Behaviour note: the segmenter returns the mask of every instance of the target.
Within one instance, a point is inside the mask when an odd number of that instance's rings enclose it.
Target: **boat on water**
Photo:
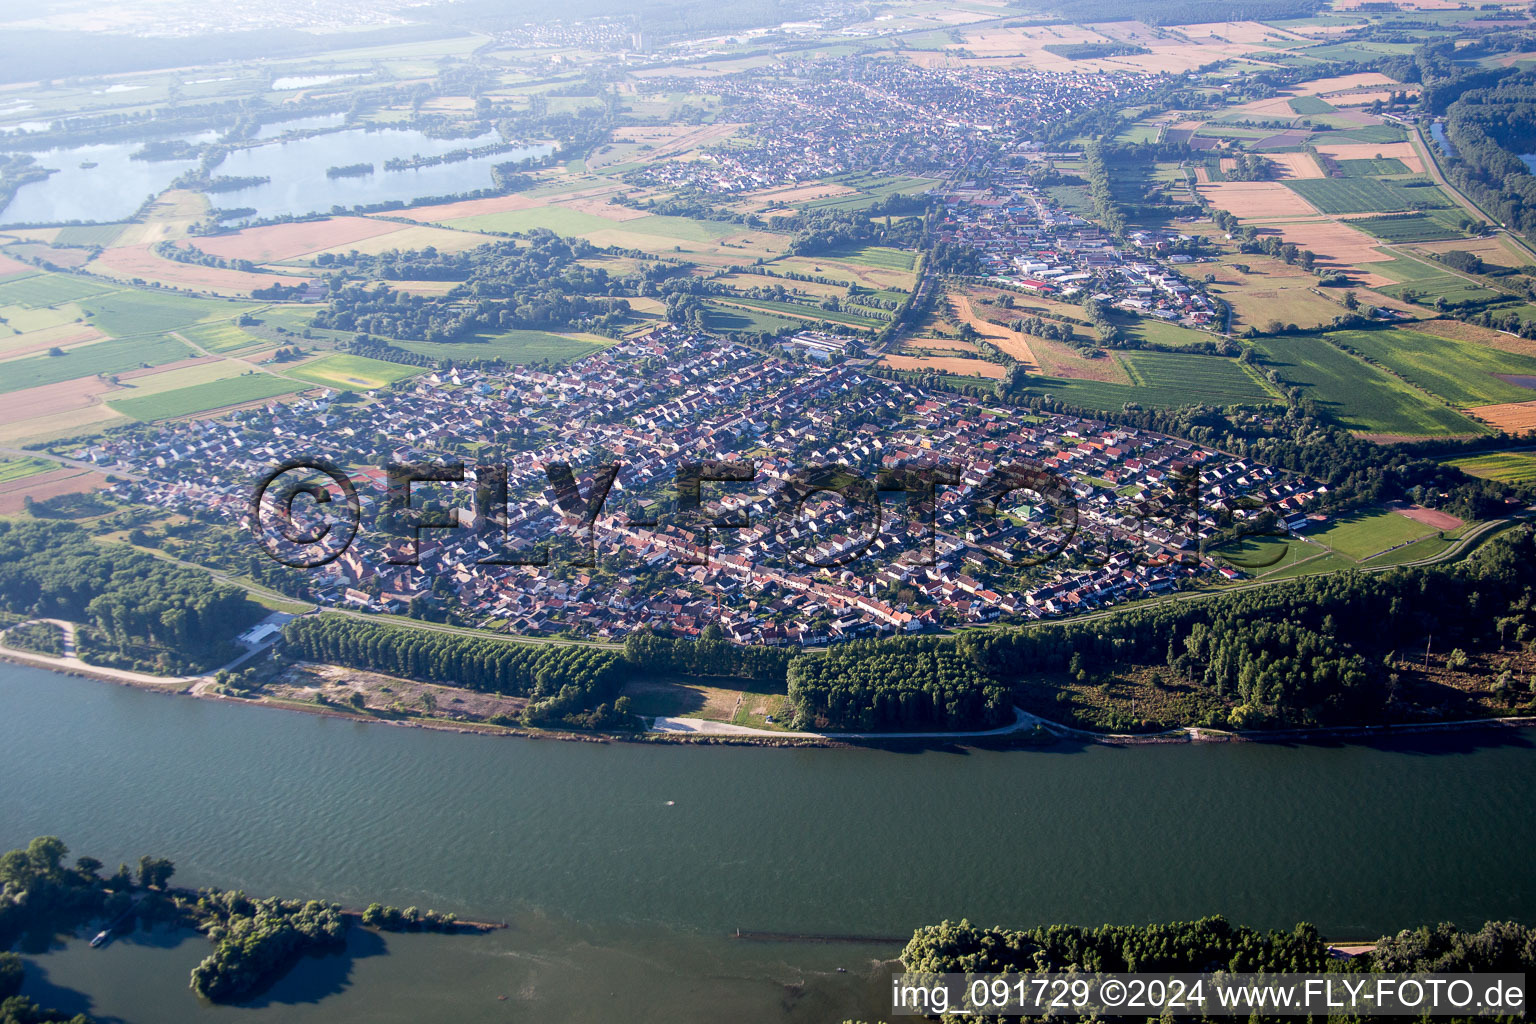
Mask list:
[[[98,948],[110,941],[111,935],[111,928],[100,931],[90,942],[91,948]]]

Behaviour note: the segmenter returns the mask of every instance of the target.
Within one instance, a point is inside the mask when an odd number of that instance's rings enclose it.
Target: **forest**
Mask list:
[[[284,627],[282,652],[294,658],[365,669],[417,680],[440,681],[474,690],[527,697],[530,701],[521,718],[524,725],[576,728],[622,728],[631,724],[614,707],[625,669],[619,654],[589,646],[524,643],[462,634],[379,625],[332,614],[295,618]]]
[[[621,291],[604,270],[584,267],[578,261],[601,253],[585,241],[538,230],[528,244],[494,243],[461,253],[441,253],[433,249],[386,253],[380,256],[338,255],[320,265],[350,269],[386,280],[403,278],[460,281],[446,296],[411,295],[380,285],[370,287],[333,278],[329,305],[315,314],[315,327],[374,334],[403,340],[448,341],[482,330],[566,326],[579,322],[627,313],[628,305],[622,298],[610,298]]]
[[[98,544],[78,527],[68,523],[24,520],[0,522],[0,545],[9,555],[0,565],[0,609],[28,617],[57,618],[87,625],[81,640],[83,657],[97,663],[141,667],[167,674],[207,670],[238,653],[233,637],[266,614],[239,589],[211,582],[205,573],[183,568],[123,545]]]
[[[1419,650],[1431,631],[1441,649],[1495,650],[1536,642],[1536,530],[1525,525],[1494,539],[1466,563],[1369,575],[1355,572],[1314,577],[1195,602],[1166,602],[1130,608],[1105,619],[964,633],[956,637],[919,637],[853,642],[793,660],[787,682],[799,726],[862,730],[973,729],[1004,724],[1013,690],[1039,685],[1044,674],[1067,673],[1081,682],[1097,682],[1130,668],[1151,666],[1218,699],[1223,709],[1201,724],[1247,729],[1310,727],[1380,721],[1392,712],[1399,682],[1391,666],[1397,651]]]

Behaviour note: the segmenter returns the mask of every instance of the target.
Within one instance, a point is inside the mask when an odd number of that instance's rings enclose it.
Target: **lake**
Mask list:
[[[224,208],[253,207],[258,218],[326,212],[338,205],[346,207],[465,192],[492,187],[491,167],[498,163],[548,155],[554,147],[546,143],[530,144],[502,153],[412,170],[385,171],[383,165],[389,158],[438,155],[499,142],[495,131],[470,139],[436,139],[411,129],[364,130],[360,128],[289,140],[271,139],[256,146],[232,151],[213,173],[220,176],[269,177],[270,183],[210,196],[213,205]],[[158,194],[197,162],[184,160],[148,161],[129,159],[142,142],[73,147],[36,152],[39,165],[59,170],[47,179],[22,186],[0,214],[0,223],[114,222],[132,216],[149,195]],[[327,178],[328,167],[373,162],[376,172],[362,177]],[[283,125],[264,125],[260,139],[268,140],[270,132],[322,126],[324,118],[309,118]],[[95,163],[97,167],[82,169],[81,163]]]
[[[47,832],[112,865],[147,852],[175,859],[178,883],[335,900],[416,905],[513,925],[489,936],[354,936],[351,954],[306,961],[256,1008],[224,1012],[201,1006],[186,988],[187,971],[209,951],[201,936],[135,936],[95,951],[79,940],[33,959],[29,990],[62,1006],[144,1022],[196,1021],[220,1012],[286,1021],[503,1020],[508,1018],[595,1021],[718,1019],[791,1023],[880,1013],[882,958],[895,956],[901,943],[742,942],[735,930],[895,939],[945,917],[1001,924],[1143,922],[1218,914],[1264,928],[1310,920],[1332,938],[1369,938],[1419,922],[1536,919],[1536,881],[1523,854],[1536,838],[1536,734],[1513,730],[1410,736],[1372,745],[1212,744],[1120,748],[1069,744],[1025,750],[768,749],[527,740],[399,728],[161,695],[0,663],[0,742],[8,784],[0,792],[0,841],[10,847]]]

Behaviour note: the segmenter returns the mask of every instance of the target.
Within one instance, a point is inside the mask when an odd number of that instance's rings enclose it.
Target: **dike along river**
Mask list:
[[[248,892],[434,908],[511,925],[487,936],[355,935],[347,954],[305,961],[251,1009],[202,1006],[187,988],[187,972],[210,948],[201,936],[138,934],[93,951],[80,939],[29,958],[28,993],[49,1004],[141,1024],[240,1019],[305,1022],[482,1021],[836,1021],[881,1013],[882,967],[899,943],[737,940],[736,931],[891,938],[945,917],[1004,924],[1142,922],[1215,914],[1266,928],[1310,919],[1330,938],[1369,938],[1410,924],[1448,919],[1471,927],[1490,917],[1535,920],[1536,730],[1496,730],[1402,737],[1377,744],[1062,746],[1008,751],[937,747],[911,751],[573,743],[403,729],[156,694],[0,663],[0,841],[7,849],[46,832],[112,865],[149,852],[175,860],[178,884],[244,887]]]

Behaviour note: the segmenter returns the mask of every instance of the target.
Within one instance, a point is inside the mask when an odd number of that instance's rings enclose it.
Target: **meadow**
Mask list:
[[[1536,358],[1404,329],[1331,332],[1323,337],[1349,348],[1388,368],[1413,384],[1459,407],[1536,400],[1536,391],[1500,380],[1495,374],[1536,376]]]
[[[1366,178],[1410,173],[1409,168],[1400,160],[1394,157],[1344,159],[1336,161],[1345,177]]]
[[[1483,433],[1485,428],[1427,395],[1317,337],[1304,335],[1261,339],[1254,345],[1263,362],[1285,381],[1303,389],[1304,397],[1312,399],[1321,411],[1346,428],[1364,433],[1421,436]]]
[[[293,393],[303,389],[303,385],[287,379],[263,373],[252,372],[243,375],[167,391],[158,394],[108,401],[111,408],[120,413],[141,421],[152,421],[190,415],[225,407]]]
[[[336,353],[327,355],[295,367],[281,370],[285,375],[340,390],[374,390],[423,372],[422,368],[355,355]]]

